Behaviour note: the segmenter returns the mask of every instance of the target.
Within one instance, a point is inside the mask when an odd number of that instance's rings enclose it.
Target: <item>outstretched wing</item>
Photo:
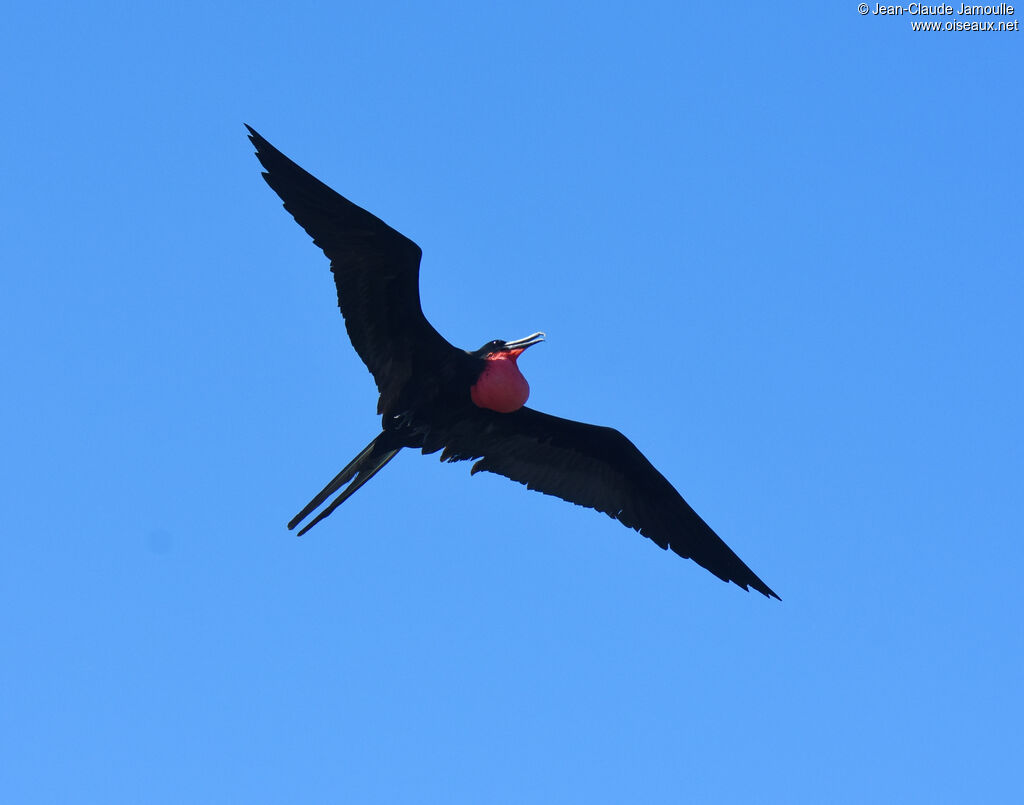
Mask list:
[[[485,470],[524,484],[529,488],[605,513],[666,549],[693,560],[723,580],[778,598],[703,520],[628,438],[616,430],[560,418],[526,408],[508,415],[478,409],[429,437],[424,451],[443,445],[442,461],[477,459],[471,472]]]
[[[431,376],[431,369],[456,350],[429,324],[422,312],[419,293],[419,267],[422,251],[416,244],[367,211],[355,205],[290,160],[247,125],[258,158],[265,169],[262,177],[284,202],[284,206],[330,260],[341,310],[353,346],[373,376],[380,394],[379,413],[393,409],[406,382],[415,375]]]

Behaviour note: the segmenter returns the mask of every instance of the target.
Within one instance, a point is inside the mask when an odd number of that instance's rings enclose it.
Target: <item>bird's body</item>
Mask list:
[[[534,489],[605,513],[682,556],[693,559],[722,579],[779,598],[739,559],[625,436],[613,429],[555,417],[524,407],[530,389],[516,362],[522,351],[544,339],[541,332],[516,341],[493,340],[473,352],[452,347],[427,321],[420,306],[418,280],[421,251],[417,245],[303,170],[249,128],[267,183],[281,197],[286,208],[330,259],[341,309],[351,341],[377,382],[382,430],[288,525],[292,529],[347,483],[347,487],[298,533],[304,533],[340,505],[405,447],[440,453],[443,461],[475,460],[472,470],[498,473]]]

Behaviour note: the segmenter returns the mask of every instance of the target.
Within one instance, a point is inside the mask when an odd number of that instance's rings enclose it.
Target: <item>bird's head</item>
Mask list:
[[[504,359],[517,359],[521,353],[531,346],[545,340],[545,334],[541,331],[526,337],[511,341],[496,339],[485,344],[470,355],[487,360]]]

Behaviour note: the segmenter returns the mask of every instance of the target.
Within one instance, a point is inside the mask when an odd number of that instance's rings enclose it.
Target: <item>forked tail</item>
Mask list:
[[[387,433],[383,432],[372,441],[315,497],[288,523],[288,528],[293,529],[337,490],[351,480],[351,484],[321,512],[298,532],[299,537],[331,513],[377,473],[400,451],[401,446],[393,446],[387,437]]]

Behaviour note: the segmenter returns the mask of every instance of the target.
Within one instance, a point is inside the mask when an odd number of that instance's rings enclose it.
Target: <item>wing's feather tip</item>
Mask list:
[[[249,133],[248,138],[258,151],[264,148],[270,144],[253,128],[247,124],[243,124]]]
[[[781,602],[781,597],[766,585],[758,580],[757,582],[749,582],[749,587],[760,593],[769,599],[774,598]],[[740,586],[742,586],[749,591],[747,583]]]

